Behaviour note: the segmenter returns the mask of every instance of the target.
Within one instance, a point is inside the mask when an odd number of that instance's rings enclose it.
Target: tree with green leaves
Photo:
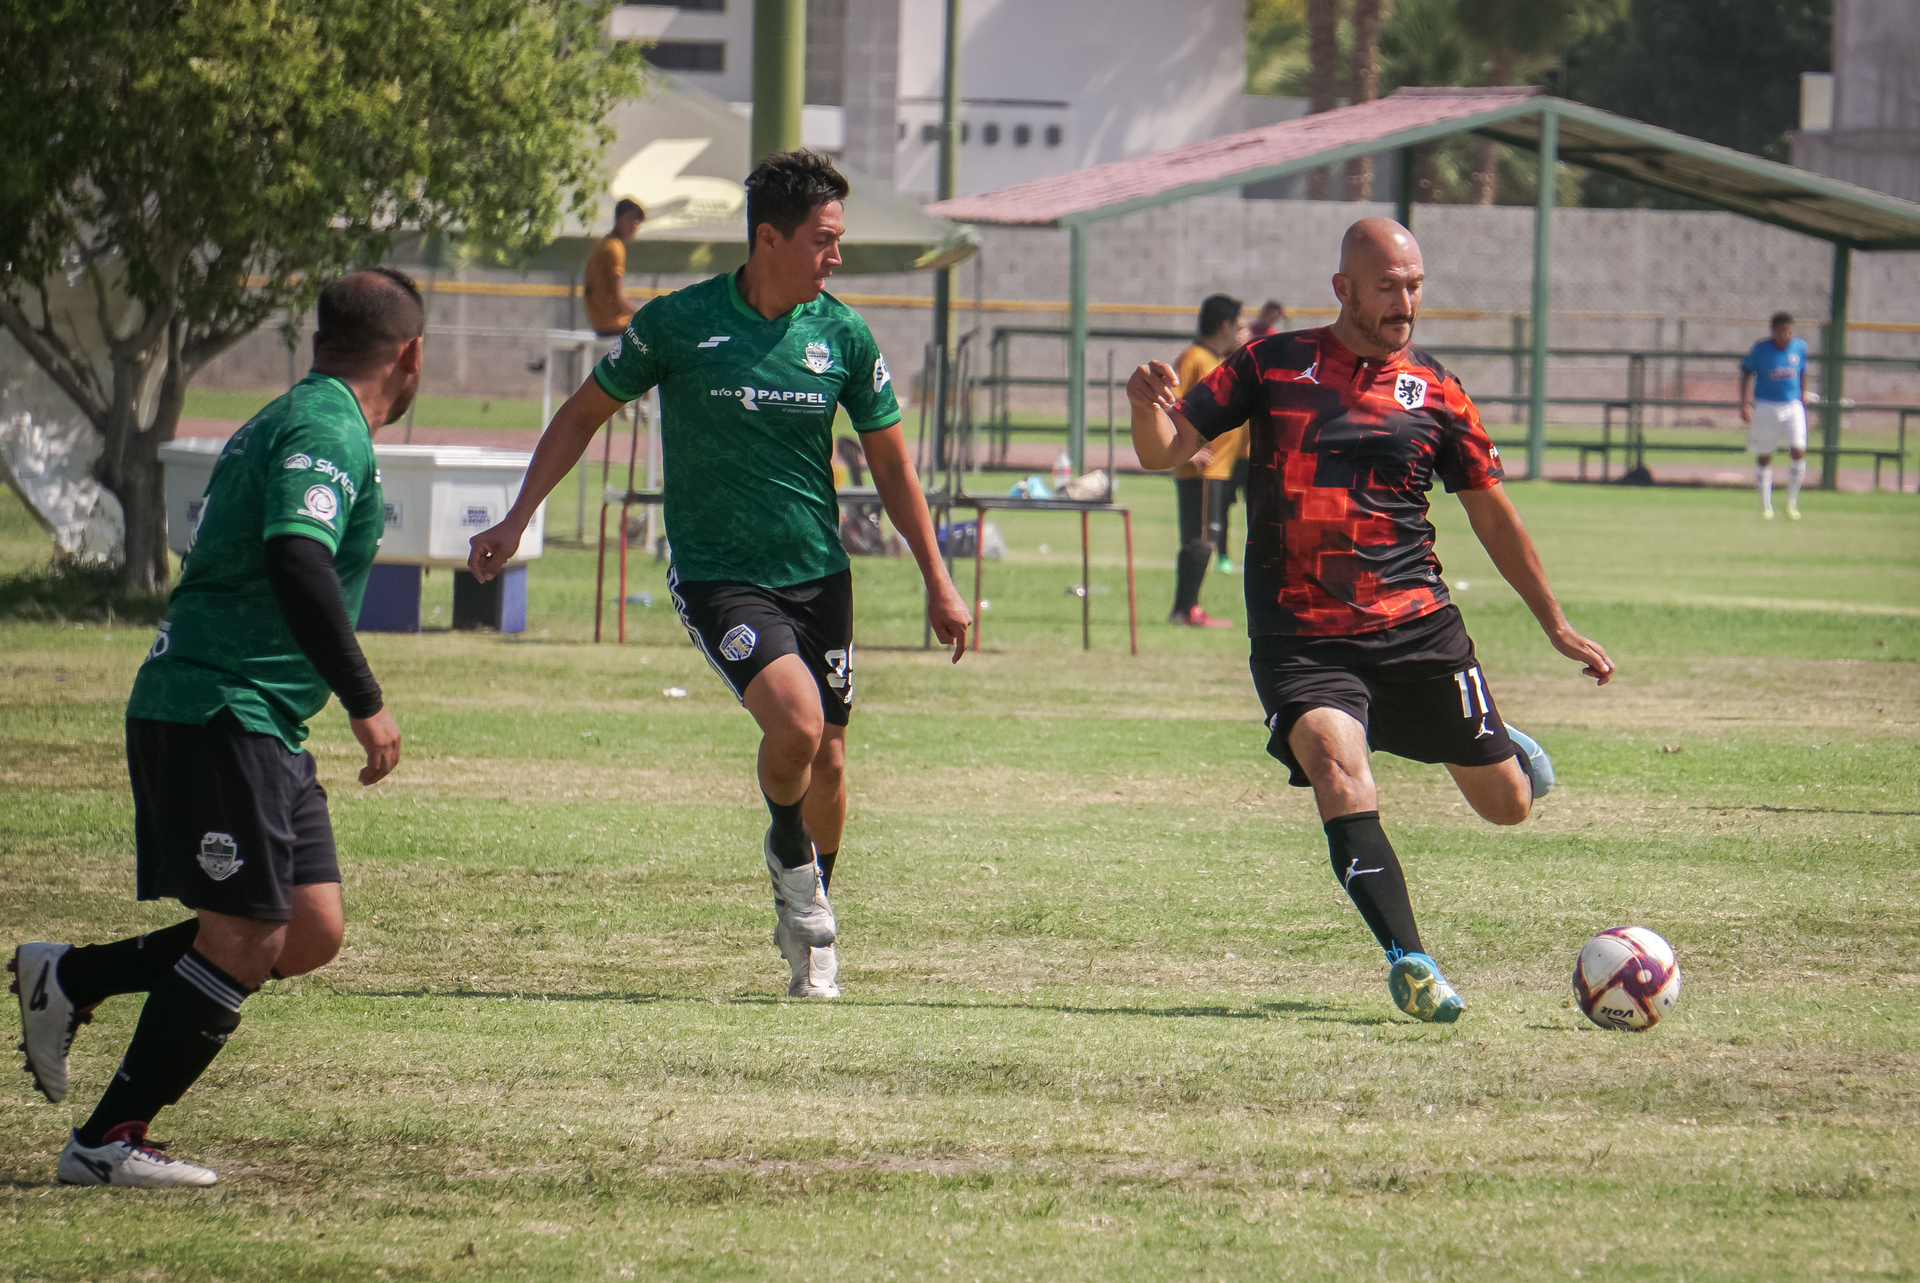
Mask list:
[[[1800,73],[1831,70],[1832,0],[1631,0],[1625,22],[1589,34],[1568,50],[1565,94],[1575,100],[1780,162],[1790,158],[1790,133],[1798,124]],[[1586,202],[1601,205],[1672,205],[1682,198],[1598,173],[1586,176]]]
[[[1543,67],[1554,62],[1575,39],[1616,22],[1624,10],[1624,0],[1457,0],[1455,18],[1462,31],[1487,51],[1488,67],[1485,83],[1493,87],[1516,84],[1516,76],[1529,61]],[[1481,140],[1473,174],[1475,203],[1493,204],[1498,174],[1496,144],[1491,140]]]
[[[511,258],[547,241],[566,208],[585,210],[598,194],[608,111],[642,88],[641,49],[605,37],[608,0],[168,0],[145,6],[98,0],[0,0],[0,272],[0,323],[78,408],[105,443],[94,473],[125,512],[125,584],[137,593],[162,591],[169,575],[158,447],[173,437],[189,381],[202,366],[282,310],[304,311],[328,277],[378,259],[399,230],[451,233]],[[63,276],[92,297],[105,351],[95,351],[64,324],[47,285]]]

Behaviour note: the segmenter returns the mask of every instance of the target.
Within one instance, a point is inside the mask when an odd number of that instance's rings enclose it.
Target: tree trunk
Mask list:
[[[1337,32],[1339,0],[1307,0],[1307,19],[1310,63],[1309,74],[1310,112],[1315,114],[1331,110],[1335,105],[1338,74],[1338,43]],[[1329,198],[1332,172],[1328,166],[1310,171],[1308,178],[1308,199],[1323,200]]]
[[[175,423],[165,424],[165,437],[161,436],[162,425],[157,419],[152,428],[136,434],[130,442],[115,483],[109,486],[122,507],[125,524],[125,561],[122,573],[123,584],[129,592],[144,595],[165,594],[170,578],[162,466],[157,453],[162,442],[171,438]]]
[[[1391,0],[1354,0],[1350,57],[1349,98],[1355,104],[1373,101],[1378,96],[1378,46],[1380,30]],[[1371,201],[1374,176],[1373,158],[1371,154],[1350,160],[1347,170],[1347,199],[1351,201]]]
[[[1494,203],[1498,170],[1497,145],[1492,139],[1476,140],[1472,176],[1473,203],[1489,206]],[[1517,56],[1514,50],[1504,45],[1497,45],[1491,51],[1487,82],[1489,86],[1506,86],[1511,84]]]
[[[131,594],[158,595],[167,591],[170,577],[164,494],[164,472],[158,453],[160,446],[175,437],[189,375],[180,358],[180,324],[177,319],[161,332],[154,347],[144,351],[123,348],[113,355],[113,402],[104,423],[105,447],[95,470],[97,478],[121,503],[125,525],[123,585]],[[164,364],[152,424],[141,430],[139,395],[156,361]]]

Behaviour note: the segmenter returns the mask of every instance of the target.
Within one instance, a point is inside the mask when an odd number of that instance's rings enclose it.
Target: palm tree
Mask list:
[[[1339,51],[1338,40],[1339,0],[1307,0],[1307,18],[1310,66],[1309,85],[1310,113],[1329,111],[1335,106]],[[1324,167],[1310,171],[1308,178],[1308,199],[1326,200],[1330,193],[1331,169]]]
[[[1378,50],[1381,30],[1393,0],[1354,0],[1349,70],[1349,101],[1356,104],[1372,101],[1378,96],[1379,80]],[[1373,158],[1368,154],[1350,161],[1347,170],[1347,199],[1353,201],[1371,200],[1373,184]]]

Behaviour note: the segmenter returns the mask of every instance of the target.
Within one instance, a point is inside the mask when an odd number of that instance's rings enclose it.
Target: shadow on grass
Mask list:
[[[877,1009],[1052,1012],[1066,1015],[1146,1017],[1168,1019],[1209,1019],[1264,1020],[1286,1015],[1321,1022],[1373,1027],[1398,1023],[1385,1016],[1344,1016],[1338,1006],[1300,1001],[1257,1003],[1249,1006],[1205,1005],[1158,1007],[1108,1007],[1053,1003],[993,1003],[950,1001],[869,1001],[841,998],[832,1003],[837,1008]],[[772,1007],[809,1002],[776,995],[731,995],[713,998],[658,992],[553,993],[549,992],[413,989],[388,991],[336,990],[330,996],[355,998],[440,999],[558,1003],[621,1003],[633,1005],[663,1005],[667,1004]]]
[[[27,572],[0,581],[0,620],[31,623],[82,622],[157,624],[165,615],[166,595],[149,596],[130,593],[124,586],[117,571],[98,567],[57,567],[43,571]]]
[[[1736,811],[1787,814],[1845,815],[1899,817],[1920,816],[1920,811],[1904,810],[1880,810],[1813,807],[1791,807],[1760,805],[1749,805],[1732,807],[1697,807],[1688,809],[1712,811],[1726,815]]]

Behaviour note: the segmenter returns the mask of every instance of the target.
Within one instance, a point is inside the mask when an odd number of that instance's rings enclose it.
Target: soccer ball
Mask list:
[[[1640,926],[1625,926],[1606,929],[1589,939],[1578,954],[1572,980],[1574,999],[1583,1013],[1598,1027],[1638,1032],[1652,1027],[1672,1009],[1680,993],[1681,975],[1674,950],[1659,934]]]

